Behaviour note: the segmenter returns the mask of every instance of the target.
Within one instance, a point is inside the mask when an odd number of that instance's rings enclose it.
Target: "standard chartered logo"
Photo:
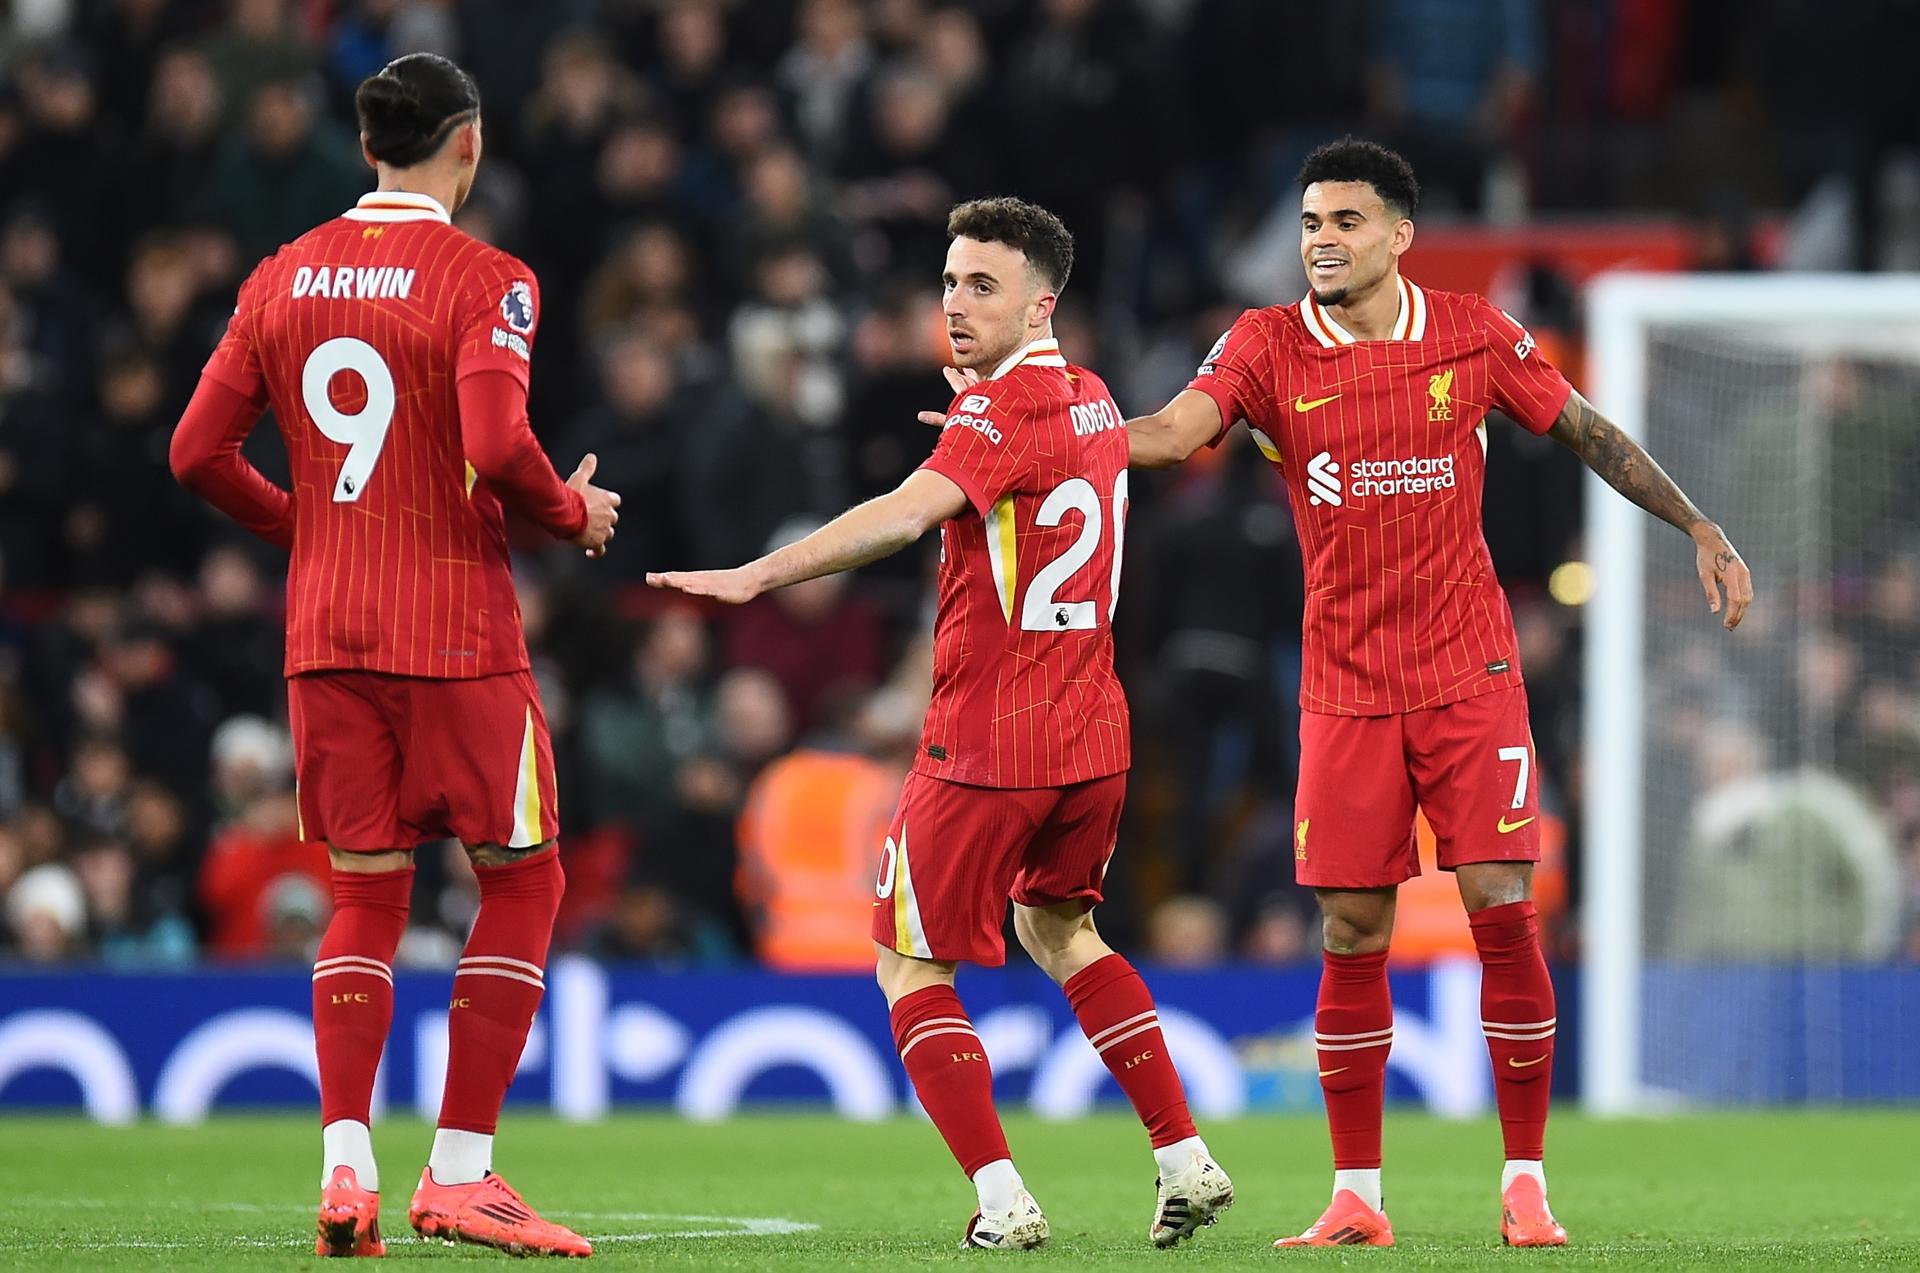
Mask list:
[[[1341,482],[1338,476],[1341,466],[1331,458],[1330,452],[1323,451],[1310,459],[1307,465],[1307,480],[1310,493],[1309,505],[1318,506],[1324,503],[1339,506],[1343,503]]]
[[[1456,487],[1455,456],[1408,457],[1380,460],[1363,458],[1354,460],[1346,471],[1343,484],[1341,465],[1332,459],[1330,452],[1322,451],[1307,463],[1307,479],[1310,505],[1330,504],[1338,507],[1348,498],[1423,494]]]

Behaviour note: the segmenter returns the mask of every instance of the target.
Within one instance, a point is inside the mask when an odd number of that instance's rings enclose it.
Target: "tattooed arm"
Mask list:
[[[1720,527],[1707,518],[1647,452],[1575,391],[1571,394],[1548,435],[1580,456],[1586,465],[1631,502],[1688,534],[1696,546],[1697,569],[1712,612],[1722,613],[1721,588],[1727,593],[1722,625],[1730,630],[1737,626],[1754,598],[1749,570]]]

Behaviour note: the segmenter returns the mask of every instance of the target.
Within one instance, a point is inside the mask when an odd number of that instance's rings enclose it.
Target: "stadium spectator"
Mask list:
[[[215,698],[219,715],[277,716],[284,708],[284,686],[281,676],[282,638],[279,628],[266,616],[272,601],[255,560],[237,546],[218,546],[199,565],[198,617],[184,653]]]
[[[837,173],[841,180],[841,212],[863,235],[856,251],[866,272],[890,276],[938,255],[944,246],[945,211],[971,191],[983,189],[990,173],[977,120],[961,128],[950,121],[947,89],[930,73],[916,67],[897,67],[880,74],[873,85],[867,123],[838,159]]]
[[[299,840],[289,792],[277,799],[262,798],[215,834],[202,869],[198,895],[209,921],[208,955],[224,960],[258,959],[278,954],[300,958],[305,947],[297,945],[288,951],[283,925],[291,916],[305,913],[309,892],[296,888],[292,881],[303,881],[317,903],[319,924],[309,934],[316,942],[330,908],[326,905],[327,867],[324,847]]]
[[[84,889],[72,871],[61,863],[47,862],[24,871],[14,882],[6,897],[6,915],[20,957],[32,962],[51,963],[74,958],[89,953],[86,941],[86,905]]]
[[[737,256],[735,285],[742,294],[752,286],[750,268],[778,249],[792,245],[809,250],[821,261],[838,264],[834,274],[844,280],[849,268],[835,254],[835,243],[843,237],[837,218],[818,198],[801,154],[790,145],[775,141],[754,152],[742,167],[744,207],[731,233],[733,255]]]
[[[259,89],[270,83],[296,81],[318,70],[320,63],[319,53],[300,26],[299,16],[290,0],[233,0],[227,23],[217,28],[203,43],[202,50],[218,84],[228,127],[238,126]]]
[[[1152,60],[1155,27],[1133,0],[1046,0],[1030,33],[1013,46],[1003,86],[1003,117],[1019,125],[992,132],[1008,146],[1005,175],[1024,195],[1053,210],[1076,230],[1076,271],[1081,278],[1104,279],[1107,245],[1116,207],[1143,198],[1165,157],[1170,119],[1156,107],[1164,69]]]
[[[0,555],[5,559],[9,583],[16,587],[46,587],[65,580],[57,545],[73,458],[58,425],[62,410],[56,373],[29,345],[30,314],[23,309],[10,285],[0,280]]]
[[[119,160],[115,131],[105,126],[98,106],[96,62],[87,49],[77,43],[59,43],[26,49],[12,69],[24,117],[0,153],[0,190],[32,195],[46,207],[53,222],[62,228],[64,252],[97,288],[109,284],[122,258],[114,221],[116,167]]]
[[[133,969],[150,969],[191,963],[197,952],[194,931],[187,916],[141,891],[138,862],[123,839],[99,837],[80,843],[72,858],[72,866],[86,897],[89,941],[96,955],[108,964]]]
[[[829,171],[846,142],[873,70],[873,50],[867,40],[863,9],[851,0],[804,0],[798,21],[797,42],[775,68],[775,80],[788,98],[788,113],[816,170]]]
[[[210,758],[208,746],[214,728],[212,698],[179,657],[167,632],[149,619],[123,626],[101,649],[94,681],[102,713],[101,726],[111,719],[135,771],[159,779],[175,791],[203,791]]]
[[[595,957],[676,967],[724,964],[735,957],[733,942],[722,924],[687,907],[683,900],[658,883],[640,876],[624,884],[610,902],[608,918],[585,935],[580,946]]]
[[[672,130],[658,117],[644,117],[622,122],[614,128],[600,149],[593,188],[594,202],[582,211],[593,225],[613,227],[642,223],[662,223],[686,230],[697,223],[682,189],[683,157],[680,142]],[[596,259],[606,246],[604,233],[592,245]]]
[[[125,829],[132,770],[126,751],[110,736],[96,736],[85,741],[75,750],[71,769],[53,790],[54,809],[65,821],[94,835],[110,837],[120,834]]]
[[[4,898],[21,873],[27,866],[25,848],[21,837],[13,826],[0,821],[0,898]],[[6,937],[5,916],[0,913],[0,946],[4,946]]]
[[[406,52],[425,51],[452,57],[459,42],[452,8],[426,0],[353,0],[340,6],[330,38],[326,41],[328,69],[335,93],[348,98],[359,83],[390,61]]]
[[[1228,928],[1226,915],[1219,905],[1207,898],[1190,895],[1176,895],[1161,903],[1149,916],[1147,928],[1147,954],[1151,961],[1171,967],[1204,968],[1221,962],[1228,954]]]
[[[911,727],[888,729],[885,702],[842,694],[822,721],[794,750],[770,763],[749,785],[738,828],[739,862],[735,887],[754,938],[754,953],[766,966],[793,971],[867,971],[874,959],[868,929],[874,846],[884,841],[902,778],[916,740]]]
[[[4,277],[24,322],[24,336],[40,374],[47,377],[49,391],[67,405],[82,403],[92,396],[95,367],[93,343],[100,316],[92,290],[64,258],[52,208],[29,196],[17,203],[0,231],[0,277]]]
[[[197,926],[193,926],[195,902],[191,872],[201,856],[193,842],[195,831],[183,802],[157,781],[142,778],[136,781],[129,792],[126,840],[134,858],[135,870],[133,889],[144,914],[154,919],[187,924],[197,940]]]
[[[176,224],[204,208],[206,192],[221,141],[221,101],[218,81],[204,51],[181,43],[161,53],[152,76],[151,100],[143,113],[141,126],[131,139],[125,169],[125,190],[120,201],[131,235]]]
[[[916,55],[924,69],[937,80],[946,96],[950,114],[962,118],[978,118],[984,110],[990,109],[988,52],[979,17],[967,7],[944,4],[924,14],[914,24],[918,43]]]
[[[724,20],[718,0],[670,0],[659,15],[658,54],[650,73],[675,132],[684,139],[698,136],[725,87],[730,68]]]
[[[28,789],[31,724],[26,718],[24,703],[14,686],[0,683],[0,828],[20,810],[25,801]],[[10,661],[17,658],[18,650],[6,650],[5,655]],[[9,667],[2,675],[12,675]]]
[[[128,357],[141,353],[155,361],[162,380],[161,400],[155,409],[176,419],[189,396],[204,360],[208,339],[216,338],[231,306],[205,296],[202,290],[202,268],[183,240],[166,233],[143,239],[133,250],[125,281],[127,318],[115,326],[113,339],[124,348]]]
[[[330,121],[317,118],[316,81],[277,77],[260,82],[246,100],[246,133],[228,141],[208,178],[209,208],[232,230],[249,260],[267,255],[317,221],[339,214],[366,186],[366,174],[344,133]]]
[[[174,418],[167,410],[171,396],[161,362],[152,352],[130,342],[105,351],[99,382],[99,415],[80,424],[81,439],[75,448],[82,463],[65,524],[66,555],[71,576],[124,587],[153,569],[180,577],[195,568],[194,551],[203,538],[204,521],[174,485],[161,480]]]
[[[197,24],[206,15],[193,12],[197,6],[172,3],[167,0],[120,0],[112,5],[86,6],[73,16],[80,39],[94,53],[99,67],[102,104],[107,115],[123,123],[137,117],[146,103],[165,50],[192,35]]]
[[[666,349],[633,326],[601,334],[599,368],[602,393],[599,400],[569,422],[555,444],[560,454],[598,454],[602,465],[623,474],[632,507],[623,516],[623,562],[610,557],[604,564],[621,579],[638,580],[648,564],[686,551],[687,535],[679,482],[688,432],[702,426],[696,392],[685,389]]]
[[[671,225],[660,221],[642,222],[623,236],[588,282],[582,307],[581,335],[588,343],[599,344],[633,322],[646,309],[668,306],[697,306],[707,289],[696,275],[696,265],[686,239]]]
[[[220,819],[200,872],[198,896],[209,923],[208,954],[221,959],[245,959],[300,952],[306,936],[316,941],[328,914],[329,867],[325,845],[302,839],[292,796],[292,746],[284,731],[257,716],[236,716],[222,723],[211,741],[213,804]],[[302,925],[317,904],[315,923]]]
[[[1419,173],[1430,207],[1476,210],[1484,206],[1490,165],[1509,155],[1532,106],[1542,62],[1541,6],[1533,0],[1387,0],[1371,8],[1369,123],[1383,130],[1380,141],[1404,153]]]
[[[847,407],[841,429],[851,498],[866,499],[896,487],[923,457],[915,448],[915,435],[902,435],[892,422],[909,417],[943,395],[932,379],[940,365],[939,330],[934,317],[936,292],[904,279],[879,291],[851,333]],[[866,578],[917,579],[923,563],[908,554],[874,563],[866,571]]]
[[[831,725],[831,705],[875,686],[883,670],[881,617],[877,609],[849,588],[849,579],[839,574],[806,581],[754,601],[725,616],[724,656],[729,666],[763,668],[777,681],[801,733]],[[767,552],[804,538],[821,524],[807,518],[784,523],[767,542]]]
[[[644,842],[663,826],[674,810],[677,776],[686,764],[707,750],[714,729],[712,695],[707,678],[712,655],[704,624],[691,610],[675,607],[662,612],[642,634],[633,651],[630,671],[624,684],[597,689],[587,696],[579,713],[586,771],[584,789],[590,818],[600,823],[618,823],[636,829]]]
[[[544,52],[542,81],[531,102],[524,132],[527,177],[542,199],[542,214],[534,221],[529,243],[530,263],[542,279],[543,293],[556,297],[576,297],[598,257],[603,229],[591,219],[599,157],[609,135],[620,122],[636,115],[648,98],[637,77],[616,63],[603,41],[587,30],[573,30],[556,39]],[[565,305],[548,308],[545,336],[568,340]]]

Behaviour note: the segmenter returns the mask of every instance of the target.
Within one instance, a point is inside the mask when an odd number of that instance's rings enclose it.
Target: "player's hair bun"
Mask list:
[[[378,161],[396,167],[411,167],[433,156],[456,125],[479,113],[479,92],[471,77],[454,63],[436,54],[418,53],[397,59],[360,84],[354,101],[367,148]]]

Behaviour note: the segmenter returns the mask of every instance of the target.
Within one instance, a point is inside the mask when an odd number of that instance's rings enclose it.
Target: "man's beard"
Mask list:
[[[1350,270],[1347,283],[1339,288],[1323,291],[1316,288],[1312,292],[1315,300],[1322,308],[1337,307],[1364,294],[1370,294],[1385,278],[1385,271],[1368,277],[1361,277],[1356,267]]]
[[[1012,343],[996,348],[992,348],[981,340],[980,334],[976,333],[974,348],[965,366],[978,371],[984,376],[1018,349],[1023,342],[1017,337],[1013,338]]]

